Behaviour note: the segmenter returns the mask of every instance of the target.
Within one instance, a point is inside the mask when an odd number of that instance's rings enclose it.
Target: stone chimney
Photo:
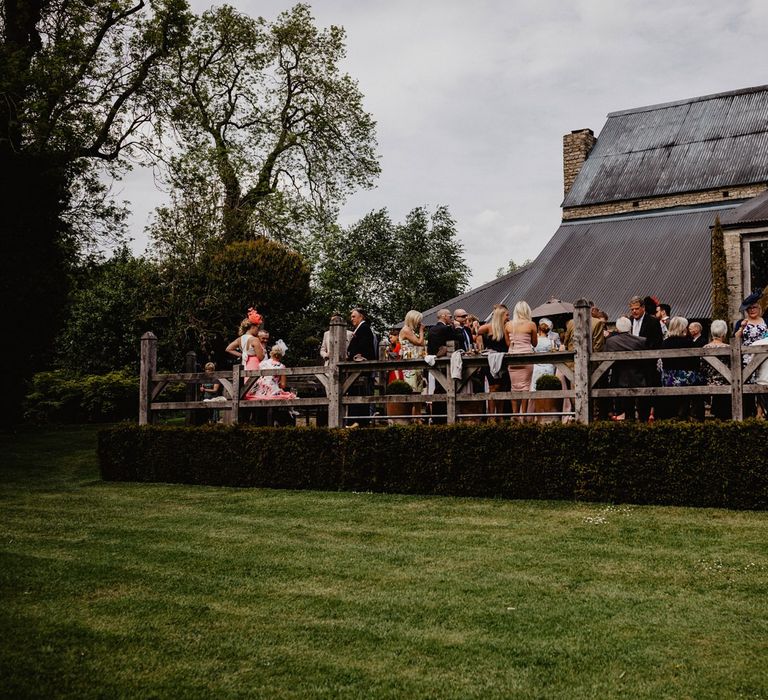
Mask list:
[[[564,197],[567,195],[584,163],[597,140],[594,135],[592,129],[579,129],[563,136],[563,142]]]

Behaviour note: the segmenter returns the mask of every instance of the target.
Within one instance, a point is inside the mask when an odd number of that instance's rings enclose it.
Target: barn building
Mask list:
[[[437,309],[462,307],[481,318],[487,318],[495,302],[511,306],[523,298],[533,308],[553,297],[570,301],[583,297],[591,300],[613,319],[627,312],[628,299],[635,294],[655,296],[671,305],[673,314],[702,320],[711,317],[711,289],[710,252],[711,228],[718,215],[724,225],[731,317],[737,317],[739,300],[768,280],[768,85],[610,113],[598,137],[589,129],[576,130],[563,137],[564,194],[561,225],[533,263],[424,312],[427,326],[435,322]]]

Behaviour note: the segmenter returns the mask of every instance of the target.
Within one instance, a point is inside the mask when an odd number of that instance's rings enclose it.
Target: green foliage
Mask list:
[[[275,336],[284,334],[287,329],[291,314],[298,312],[309,303],[310,295],[310,269],[302,257],[281,244],[262,237],[255,240],[231,243],[225,246],[211,257],[208,268],[207,281],[210,289],[206,305],[213,326],[214,318],[224,324],[222,330],[233,335],[249,306],[256,306],[265,318],[265,324]]]
[[[346,317],[348,312],[353,306],[360,305],[366,309],[373,324],[379,325],[389,320],[390,313],[388,308],[390,288],[395,285],[393,255],[396,243],[393,233],[393,225],[386,208],[366,214],[361,220],[346,229],[333,226],[328,229],[319,242],[319,259],[315,273],[314,288],[314,306],[320,319],[326,324],[333,313],[339,311]]]
[[[45,366],[54,353],[36,351],[41,316],[49,320],[46,334],[54,337],[67,293],[66,277],[84,241],[90,243],[100,227],[92,224],[95,216],[107,222],[102,232],[111,235],[119,231],[124,212],[111,199],[100,179],[102,164],[107,164],[107,175],[117,175],[127,152],[137,153],[139,143],[146,143],[146,124],[158,106],[161,92],[153,82],[160,62],[185,41],[188,12],[186,0],[164,0],[137,4],[129,0],[74,0],[70,2],[44,2],[38,0],[3,3],[0,60],[0,209],[3,213],[4,247],[0,265],[0,293],[7,304],[6,325],[12,330],[2,352],[2,365],[13,367],[3,406],[6,420],[16,418],[24,382],[34,369]]]
[[[336,310],[344,312],[358,304],[366,307],[375,326],[388,326],[402,320],[410,308],[425,310],[464,291],[468,282],[469,270],[465,262],[455,223],[445,206],[440,206],[431,217],[423,207],[412,209],[403,224],[393,224],[386,209],[371,212],[346,230],[330,229],[319,243],[319,260],[316,273],[315,306],[321,318],[327,319]]]
[[[571,499],[754,509],[768,509],[768,480],[763,449],[740,452],[739,459],[733,457],[734,444],[764,445],[768,439],[768,424],[762,421],[697,423],[661,423],[657,425],[595,424],[588,427],[573,425],[545,425],[415,426],[357,430],[223,428],[181,428],[124,426],[100,433],[99,456],[104,479],[261,486],[513,498]],[[271,478],[268,469],[280,477]]]
[[[528,258],[518,265],[512,258],[510,260],[506,267],[499,267],[496,272],[496,279],[501,277],[521,270],[525,267],[532,263],[532,259]]]
[[[549,374],[539,376],[536,382],[536,390],[562,390],[562,385],[560,380],[557,376]]]
[[[395,380],[386,385],[386,393],[390,395],[409,395],[413,393],[413,390],[410,384],[402,380]]]
[[[51,349],[56,355],[59,366],[69,370],[84,373],[104,373],[117,367],[125,367],[137,372],[139,364],[139,337],[153,326],[152,318],[157,315],[160,303],[159,275],[156,266],[146,259],[134,257],[127,247],[122,247],[108,261],[89,265],[77,273],[78,281],[72,295],[66,323],[62,332]]]
[[[375,151],[375,122],[363,109],[362,96],[354,80],[339,70],[345,55],[343,28],[317,29],[308,5],[298,4],[270,23],[262,19],[253,19],[226,5],[203,12],[194,25],[191,40],[167,73],[168,92],[173,93],[166,112],[181,140],[186,158],[211,164],[222,191],[222,236],[229,242],[253,237],[255,225],[285,224],[286,217],[302,219],[305,204],[322,209],[332,208],[356,187],[369,187],[380,170]]]
[[[723,229],[718,215],[715,220],[715,224],[712,230],[711,239],[711,265],[712,287],[712,319],[729,320],[727,272]]]
[[[458,238],[456,223],[446,206],[439,206],[431,216],[424,207],[418,207],[409,212],[404,223],[397,226],[394,233],[395,245],[392,272],[391,298],[389,304],[390,321],[402,321],[409,309],[426,310],[462,293],[467,288],[470,271],[464,259],[463,247]]]
[[[107,422],[138,417],[139,381],[135,372],[127,370],[114,371],[101,375],[87,375],[57,370],[38,373],[32,378],[31,389],[25,399],[24,411],[25,419],[40,423],[60,422],[64,423],[87,422]]]

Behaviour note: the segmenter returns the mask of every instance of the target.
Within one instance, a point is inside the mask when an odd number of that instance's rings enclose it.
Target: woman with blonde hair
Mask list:
[[[490,322],[480,325],[477,331],[477,346],[480,351],[487,350],[500,353],[506,353],[508,348],[505,333],[505,325],[509,319],[509,313],[506,306],[499,304],[493,310]],[[489,392],[507,391],[508,375],[503,372],[497,376],[493,376],[490,370],[486,369],[485,374]],[[488,400],[488,414],[500,413],[504,402],[498,402],[494,400]]]
[[[512,319],[505,324],[504,330],[510,354],[521,354],[532,353],[534,346],[538,343],[537,326],[532,320],[530,306],[524,301],[518,301],[514,308]],[[533,364],[513,366],[508,367],[512,391],[529,391],[533,372]],[[524,399],[512,399],[512,413],[526,413],[528,401]]]
[[[699,359],[695,357],[680,357],[662,359],[661,386],[666,387],[691,386],[699,383]],[[654,415],[655,419],[689,418],[690,406],[689,396],[673,396],[657,397],[654,407]],[[661,350],[674,350],[693,347],[693,343],[688,333],[688,320],[680,315],[672,318],[668,325],[668,334],[662,343]]]
[[[244,370],[258,370],[260,362],[264,359],[265,355],[264,347],[258,337],[258,332],[260,328],[260,324],[255,324],[246,318],[241,323],[239,329],[239,337],[230,343],[226,348],[226,352],[236,358],[240,359]]]
[[[425,347],[425,329],[422,322],[423,314],[413,309],[408,311],[405,317],[403,326],[398,337],[400,345],[400,355],[402,359],[418,359],[422,357]],[[421,393],[424,387],[423,371],[418,369],[407,369],[403,371],[404,379],[411,387],[414,393]],[[420,415],[422,408],[420,404],[413,404],[413,415]]]

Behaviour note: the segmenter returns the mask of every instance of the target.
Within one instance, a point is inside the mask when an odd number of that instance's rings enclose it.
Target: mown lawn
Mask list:
[[[230,697],[635,698],[768,698],[768,513],[542,502],[529,502],[101,483],[96,469],[94,429],[77,428],[1,437],[0,534],[0,693],[4,697]]]

